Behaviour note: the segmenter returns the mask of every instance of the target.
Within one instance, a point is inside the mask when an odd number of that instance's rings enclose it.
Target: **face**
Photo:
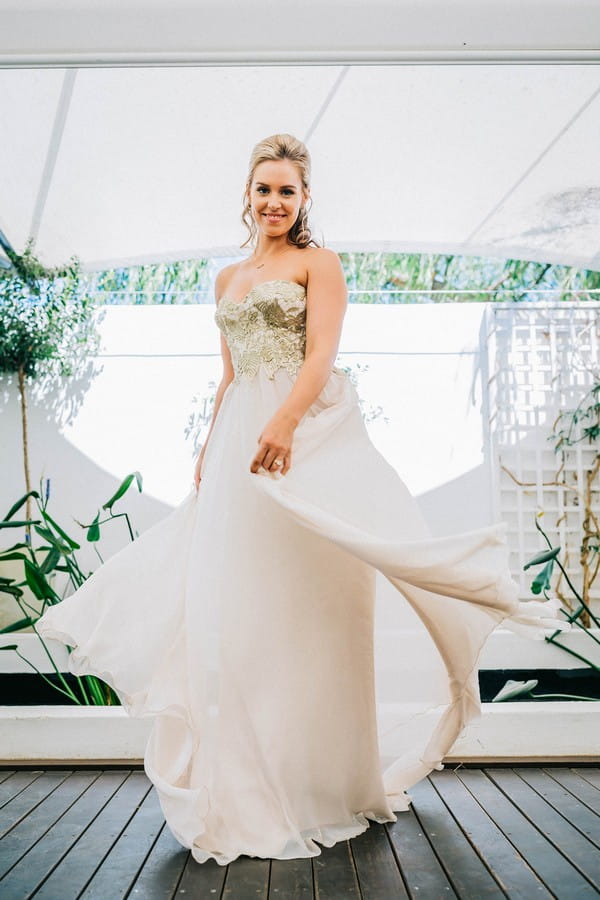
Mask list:
[[[270,236],[285,234],[294,224],[301,208],[308,198],[308,192],[303,192],[300,176],[296,167],[289,159],[262,161],[256,166],[249,192],[251,212],[259,230]]]

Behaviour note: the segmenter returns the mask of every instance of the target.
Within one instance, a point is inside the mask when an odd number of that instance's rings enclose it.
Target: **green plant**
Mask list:
[[[19,561],[23,567],[23,576],[21,580],[0,576],[0,592],[12,596],[18,605],[23,618],[0,630],[0,634],[14,633],[32,626],[41,643],[59,681],[59,686],[49,679],[31,662],[22,655],[17,644],[0,645],[0,650],[13,651],[39,674],[50,685],[75,703],[87,705],[119,705],[119,700],[111,688],[95,676],[76,676],[77,694],[66,682],[41,635],[35,629],[35,624],[48,605],[59,603],[62,599],[52,582],[57,573],[61,573],[65,581],[63,597],[69,588],[76,590],[93,574],[84,572],[77,559],[76,552],[81,547],[49,513],[47,508],[50,494],[50,483],[47,479],[45,491],[33,491],[22,497],[13,505],[0,523],[1,530],[26,528],[24,541],[19,541],[0,553],[0,561]],[[101,529],[104,524],[120,518],[125,518],[130,539],[134,541],[135,537],[128,514],[124,512],[114,512],[113,508],[135,481],[138,491],[142,492],[142,475],[137,471],[127,476],[89,524],[78,523],[86,532],[86,540],[92,544],[101,561],[97,546],[101,536]],[[35,500],[38,510],[36,518],[18,519],[16,515],[29,497]],[[37,609],[26,597],[25,588],[29,588],[34,597],[41,605]],[[31,529],[42,539],[42,543],[34,548],[31,538]],[[107,516],[102,518],[102,509],[108,512]]]
[[[48,387],[54,378],[75,375],[97,349],[99,343],[92,299],[79,292],[80,264],[76,256],[65,266],[46,269],[33,252],[33,240],[29,239],[23,255],[16,254],[10,247],[4,247],[12,265],[0,271],[0,375],[16,375],[20,400],[24,476],[27,495],[26,518],[31,519],[31,481],[29,455],[27,387],[31,380],[43,375],[48,376]]]
[[[591,384],[574,409],[561,409],[553,423],[552,430],[546,439],[554,442],[554,451],[560,462],[552,480],[539,483],[520,480],[506,466],[501,467],[519,487],[559,487],[564,496],[569,498],[555,523],[557,528],[562,521],[569,525],[568,501],[581,513],[582,534],[579,546],[579,563],[581,568],[582,584],[581,594],[575,590],[567,577],[565,569],[569,558],[569,547],[565,551],[565,566],[559,566],[561,572],[555,586],[556,595],[570,611],[574,610],[573,598],[562,590],[561,583],[564,575],[569,589],[583,608],[577,610],[581,625],[589,627],[592,621],[598,622],[591,614],[591,591],[600,571],[600,518],[598,512],[600,465],[600,372],[581,359],[579,343],[591,324],[578,334],[570,354],[572,371],[587,372],[591,377]],[[576,464],[570,465],[574,453],[579,453],[584,464],[579,478]],[[592,452],[584,456],[576,445],[585,444],[592,448]],[[552,564],[547,571],[552,571]]]
[[[576,444],[586,442],[590,445],[596,445],[596,452],[590,464],[584,471],[584,484],[569,484],[563,474],[561,484],[575,494],[575,502],[583,508],[582,535],[579,553],[579,561],[582,572],[582,583],[581,600],[586,602],[586,611],[583,621],[589,627],[592,615],[587,613],[587,608],[591,603],[591,588],[598,575],[600,568],[600,522],[594,496],[598,491],[598,478],[600,474],[600,454],[598,447],[600,440],[600,372],[592,372],[593,384],[583,396],[575,409],[561,411],[555,420],[550,438],[555,440],[555,452],[560,454],[561,464],[557,474],[557,481],[565,469],[568,455]],[[561,596],[558,584],[557,593]]]
[[[575,608],[568,613],[564,613],[568,622],[574,625],[586,634],[587,638],[599,645],[600,640],[582,621],[583,615],[599,629],[600,622],[580,592],[576,589],[559,557],[561,547],[552,547],[551,542],[539,523],[538,519],[542,514],[538,513],[535,522],[536,527],[548,545],[548,549],[542,553],[537,555],[522,567],[526,570],[533,566],[543,566],[531,583],[531,592],[538,595],[542,593],[546,599],[550,599],[547,592],[551,586],[551,579],[555,565],[559,568],[576,602]],[[571,655],[576,657],[596,671],[600,673],[600,668],[590,660],[561,643],[556,637],[562,633],[559,629],[551,635],[544,638],[547,642],[552,643]]]
[[[339,254],[353,302],[361,303],[500,302],[527,302],[551,298],[563,302],[597,299],[600,286],[600,272],[573,267],[512,258],[499,258],[440,253],[406,253],[379,251],[356,252],[350,251]]]
[[[537,520],[543,514],[539,512],[534,523],[548,545],[548,549],[537,555],[524,565],[524,570],[538,566],[542,567],[530,584],[532,593],[536,595],[543,594],[546,599],[550,599],[548,593],[551,587],[551,580],[555,564],[560,569],[576,601],[575,609],[567,613],[562,610],[568,622],[582,630],[588,639],[596,644],[600,644],[600,639],[581,621],[584,615],[599,628],[600,623],[588,604],[573,584],[559,556],[561,547],[554,547]],[[538,684],[537,680],[533,679],[527,682],[507,681],[491,702],[510,700],[517,696],[525,695],[533,699],[560,698],[575,700],[597,700],[598,698],[566,694],[533,694],[530,690]],[[545,637],[545,641],[558,647],[566,653],[580,660],[594,672],[600,673],[600,668],[593,661],[560,642],[558,638],[562,633],[560,628]]]

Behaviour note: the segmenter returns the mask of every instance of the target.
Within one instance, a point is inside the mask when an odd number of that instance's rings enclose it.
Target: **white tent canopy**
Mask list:
[[[311,221],[317,236],[338,251],[372,249],[507,256],[600,269],[600,4],[584,2],[381,2],[350,4],[332,0],[302,3],[160,2],[8,2],[0,0],[0,84],[2,107],[0,230],[13,248],[21,252],[30,234],[36,238],[36,251],[47,265],[57,265],[77,253],[85,270],[154,261],[237,254],[246,234],[240,220],[244,181],[251,147],[265,135],[289,131],[307,142],[313,161]]]

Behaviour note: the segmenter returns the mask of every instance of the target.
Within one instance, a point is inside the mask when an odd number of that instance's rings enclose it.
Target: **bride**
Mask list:
[[[245,243],[256,237],[254,251],[247,260],[226,267],[219,272],[215,285],[217,304],[223,296],[227,302],[241,305],[256,288],[290,285],[302,288],[306,298],[301,311],[302,327],[294,344],[296,356],[292,362],[291,379],[289,394],[271,419],[266,423],[258,439],[259,446],[251,462],[250,470],[255,473],[261,468],[272,472],[279,469],[284,476],[291,468],[293,435],[300,421],[328,381],[337,353],[347,301],[347,291],[342,267],[335,251],[317,246],[308,226],[309,181],[310,177],[308,152],[292,139],[288,141],[292,154],[277,156],[276,136],[255,149],[244,197],[245,203],[242,219],[249,226],[250,236]],[[216,394],[213,422],[218,412],[223,395],[235,374],[230,350],[224,333],[221,338],[223,376]],[[196,464],[194,479],[198,488],[206,441]],[[264,153],[269,143],[274,149],[269,155]],[[285,149],[283,136],[279,145]],[[287,347],[278,350],[280,356]]]
[[[220,271],[215,283],[216,320],[224,367],[208,435],[196,462],[190,492],[172,512],[103,564],[74,594],[46,610],[36,625],[41,634],[70,646],[69,667],[74,674],[97,674],[115,690],[127,714],[153,719],[143,763],[172,833],[200,864],[211,858],[223,866],[242,855],[282,859],[317,856],[322,848],[364,832],[371,822],[393,822],[411,803],[410,788],[442,762],[464,727],[481,713],[477,661],[488,636],[499,624],[535,639],[562,627],[559,601],[521,601],[509,571],[505,523],[434,538],[406,485],[369,439],[353,382],[335,362],[348,297],[338,255],[314,241],[309,227],[310,157],[306,146],[290,134],[275,134],[259,142],[252,151],[244,194],[243,221],[249,229],[250,256]],[[412,617],[413,632],[422,647],[416,677],[390,679],[374,640],[374,620],[382,579],[393,585],[396,612]],[[400,660],[410,649],[399,641],[394,654]]]

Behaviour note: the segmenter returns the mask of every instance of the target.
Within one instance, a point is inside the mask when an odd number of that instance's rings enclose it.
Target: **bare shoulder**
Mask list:
[[[346,283],[342,265],[339,256],[333,249],[323,247],[310,248],[310,254],[306,260],[306,264],[309,286],[319,289],[323,286],[327,291],[333,289],[346,291]]]
[[[215,298],[217,303],[226,289],[232,275],[239,265],[239,263],[232,263],[222,268],[218,273],[215,279],[214,288]]]

